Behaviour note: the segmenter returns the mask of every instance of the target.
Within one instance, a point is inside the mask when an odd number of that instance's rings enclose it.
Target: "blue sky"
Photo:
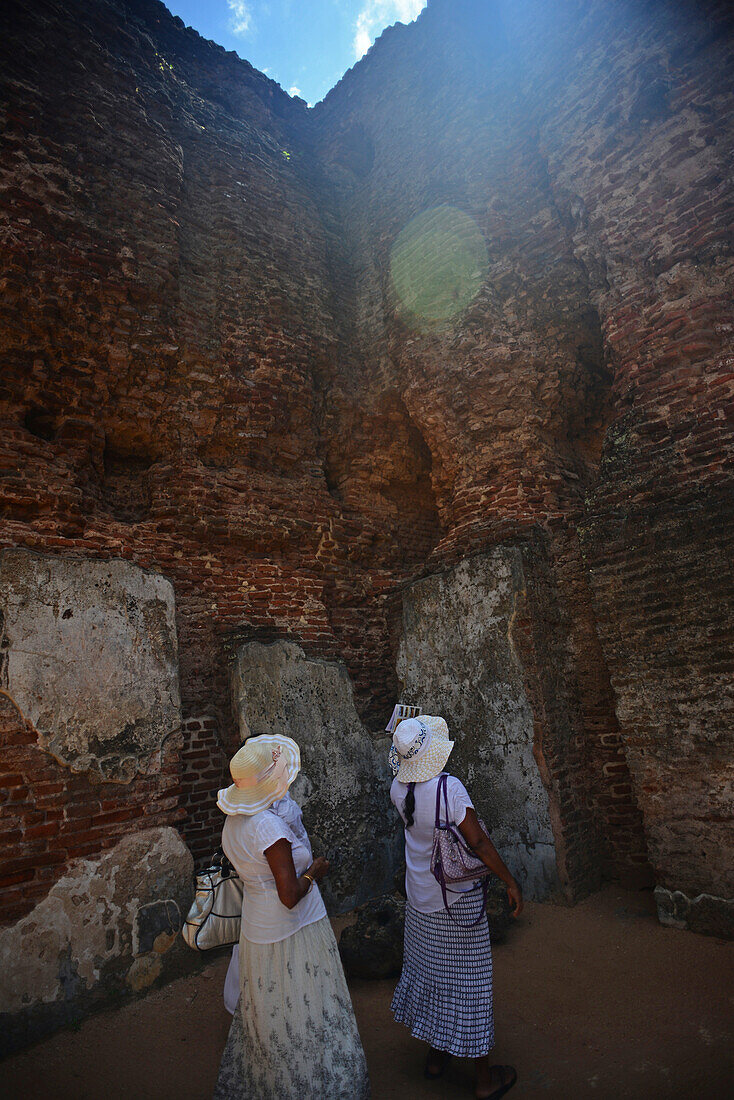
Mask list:
[[[317,103],[351,66],[361,57],[384,28],[398,21],[408,24],[425,6],[426,0],[165,0],[169,10],[204,36],[237,53],[277,82],[292,95],[299,95],[311,104]]]

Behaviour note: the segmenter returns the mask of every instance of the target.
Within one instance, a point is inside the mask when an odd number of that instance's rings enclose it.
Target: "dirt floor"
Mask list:
[[[530,903],[507,943],[495,948],[496,1061],[516,1065],[519,1079],[512,1098],[677,1098],[715,1100],[734,1097],[734,946],[706,937],[661,928],[656,922],[650,891],[632,893],[610,887],[572,909]],[[11,1100],[206,1100],[210,1098],[229,1024],[220,996],[228,960],[219,958],[197,976],[179,980],[133,1004],[86,1020],[77,1032],[63,1032],[0,1065],[0,1097]],[[370,1070],[374,1100],[430,1100],[471,1097],[471,1062],[456,1061],[442,1080],[430,1083],[421,1076],[426,1047],[393,1021],[388,1007],[395,982],[352,982],[351,991]]]

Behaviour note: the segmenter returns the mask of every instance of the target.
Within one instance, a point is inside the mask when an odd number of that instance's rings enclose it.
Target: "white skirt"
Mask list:
[[[239,999],[240,990],[239,971],[239,942],[233,948],[232,954],[225,978],[223,993],[224,1006],[231,1016],[235,1013]]]
[[[276,944],[257,944],[240,939],[240,996],[221,1063],[213,1100],[368,1100],[370,1094],[366,1063],[336,942],[329,920],[325,916]]]

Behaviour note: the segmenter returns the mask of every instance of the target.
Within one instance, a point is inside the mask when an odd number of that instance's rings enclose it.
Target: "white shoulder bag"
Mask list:
[[[185,942],[195,950],[204,951],[223,946],[231,946],[239,942],[243,899],[243,886],[242,881],[226,859],[222,858],[221,863],[215,863],[196,876],[196,890],[194,900],[185,921],[182,933]]]

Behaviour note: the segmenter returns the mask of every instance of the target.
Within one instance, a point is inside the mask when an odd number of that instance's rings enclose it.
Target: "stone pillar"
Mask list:
[[[389,738],[375,737],[363,726],[355,709],[350,676],[342,662],[311,659],[294,643],[279,641],[272,644],[248,643],[239,648],[232,681],[233,701],[239,717],[242,737],[267,733],[291,736],[300,746],[303,769],[291,792],[301,806],[315,855],[325,855],[333,866],[322,888],[329,910],[342,912],[391,889],[394,872],[402,854],[402,838],[398,816],[388,798],[392,778],[387,761]]]
[[[169,580],[126,561],[83,558],[9,549],[0,553],[0,772],[8,784],[3,799],[14,830],[0,832],[0,918],[8,922],[0,931],[0,1036],[6,1053],[122,994],[134,994],[175,973],[190,959],[178,936],[192,897],[193,858],[172,823],[178,820],[178,760],[181,721],[174,594]]]
[[[447,572],[414,583],[404,594],[403,632],[397,667],[405,701],[419,705],[424,712],[443,715],[456,742],[448,768],[465,782],[504,860],[523,885],[527,896],[541,901],[559,891],[556,848],[548,795],[534,756],[535,739],[532,708],[525,688],[525,672],[513,642],[512,630],[523,585],[521,558],[518,548],[502,548],[460,563]]]

